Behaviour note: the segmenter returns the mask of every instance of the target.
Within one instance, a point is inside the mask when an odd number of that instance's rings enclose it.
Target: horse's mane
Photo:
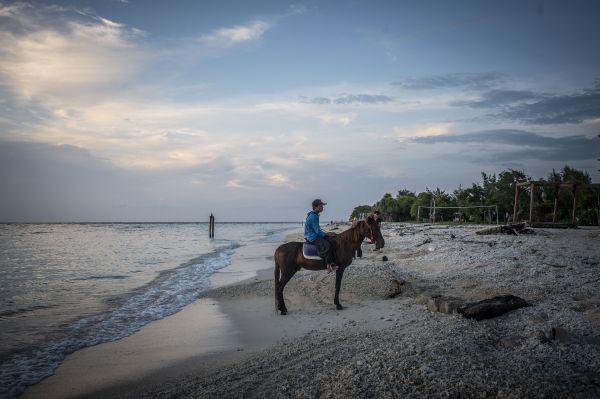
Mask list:
[[[361,220],[354,226],[338,234],[337,237],[345,241],[357,242],[362,241],[361,238],[362,234],[361,230],[361,225],[367,223],[363,220]]]

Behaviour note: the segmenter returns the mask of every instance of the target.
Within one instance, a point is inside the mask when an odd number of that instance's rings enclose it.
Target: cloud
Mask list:
[[[333,101],[336,104],[343,104],[364,103],[369,104],[388,103],[394,100],[394,98],[389,96],[381,95],[357,94],[359,95],[348,95],[338,98]]]
[[[262,36],[272,25],[266,21],[260,20],[255,20],[245,25],[241,25],[228,28],[223,28],[217,29],[208,34],[202,36],[197,40],[204,45],[211,47],[224,49],[241,43],[255,41],[259,40]]]
[[[395,101],[395,98],[390,96],[384,95],[360,94],[348,94],[335,98],[319,97],[309,98],[305,97],[301,97],[300,102],[310,104],[322,105],[331,104],[341,105],[354,104],[383,104]]]
[[[87,212],[93,215],[93,209],[99,202],[107,182],[117,178],[114,167],[108,162],[92,156],[89,152],[73,146],[57,146],[38,143],[25,143],[0,141],[0,184],[3,188],[3,194],[0,198],[0,221],[48,221],[73,220],[74,214]]]
[[[242,188],[244,187],[239,180],[237,180],[233,179],[235,180],[230,180],[226,182],[226,187],[233,188]]]
[[[430,123],[418,124],[410,126],[396,127],[393,129],[396,136],[403,142],[411,142],[417,137],[432,137],[449,134],[454,124],[445,122],[447,123]]]
[[[175,49],[164,51],[171,59],[175,58],[185,60],[192,58],[199,58],[220,56],[227,50],[236,46],[260,42],[264,35],[270,30],[274,28],[287,18],[306,13],[306,8],[301,5],[290,5],[284,13],[255,19],[243,24],[232,26],[217,28],[208,33],[193,38],[190,42],[186,41],[182,44],[178,44]]]
[[[0,81],[19,97],[28,100],[39,100],[52,103],[58,101],[82,101],[92,98],[107,87],[127,82],[137,70],[137,56],[134,41],[142,35],[141,31],[128,28],[124,25],[109,20],[59,8],[45,7],[36,7],[25,5],[0,8]]]
[[[337,125],[346,126],[350,124],[352,122],[355,117],[351,115],[338,115],[326,114],[322,114],[317,116],[323,123],[330,125]]]
[[[600,118],[600,80],[598,80],[592,88],[588,88],[572,94],[552,95],[524,90],[492,90],[479,94],[477,98],[465,100],[454,100],[449,102],[449,106],[462,107],[468,107],[477,109],[486,108],[498,110],[495,114],[488,115],[487,118],[520,122],[528,124],[539,124],[543,125],[556,124],[578,124],[586,121]]]
[[[391,85],[396,86],[400,86],[407,89],[417,90],[430,89],[437,89],[461,87],[476,90],[487,89],[504,82],[504,75],[494,72],[485,72],[483,73],[456,73],[417,78],[408,78],[404,80],[392,82]]]
[[[328,98],[324,97],[315,97],[310,99],[303,97],[301,100],[301,102],[311,104],[331,104],[332,102],[332,100]]]
[[[294,189],[294,187],[290,182],[290,181],[289,177],[279,173],[275,173],[277,174],[269,175],[268,180],[271,185],[278,186],[288,187],[289,188]]]
[[[427,144],[435,144],[444,143],[448,144],[477,145],[477,151],[471,151],[464,148],[458,156],[473,156],[477,159],[485,159],[492,158],[496,160],[529,160],[533,159],[563,161],[580,160],[589,160],[597,157],[597,139],[579,135],[575,136],[552,137],[544,136],[538,134],[520,130],[489,130],[478,132],[454,135],[445,134],[432,136],[415,137],[409,140],[414,143]]]
[[[185,168],[157,170],[151,171],[119,167],[85,149],[70,145],[55,145],[40,143],[16,142],[0,140],[0,184],[3,188],[3,193],[0,197],[0,221],[50,222],[71,221],[154,221],[197,220],[198,210],[221,207],[224,215],[227,204],[230,198],[225,190],[230,189],[225,182],[233,180],[231,164],[227,159],[217,159],[212,163]]]
[[[106,99],[121,96],[132,96],[181,72],[177,68],[183,68],[207,58],[221,55],[224,51],[240,45],[258,42],[279,20],[302,13],[301,8],[293,9],[286,14],[267,19],[257,19],[244,24],[219,28],[198,37],[179,40],[174,46],[150,48],[146,33],[136,28],[93,14],[93,11],[54,6],[33,6],[25,2],[8,6],[0,5],[0,87],[22,100],[39,103],[48,108],[60,107],[66,104],[94,104]],[[159,69],[167,69],[168,73],[156,74]]]
[[[530,91],[508,90],[492,90],[482,93],[477,100],[461,100],[451,101],[448,105],[455,106],[465,106],[473,108],[494,108],[505,105],[528,100],[538,100],[544,96]]]
[[[298,15],[299,15],[303,14],[307,12],[307,9],[305,5],[299,4],[291,4],[288,8],[288,13],[285,14],[285,16]]]
[[[38,176],[44,178],[52,176],[57,169],[61,169],[61,174],[66,173],[68,178],[76,181],[83,180],[82,176],[91,171],[96,175],[111,175],[115,167],[109,162],[100,158],[94,157],[87,150],[71,145],[52,145],[41,143],[31,143],[4,141],[0,141],[0,160],[4,166],[17,165],[21,167],[4,167],[0,169],[4,178],[10,176],[27,178]],[[50,164],[54,165],[52,169],[40,166]],[[89,168],[84,167],[89,164]]]
[[[551,124],[582,123],[588,120],[600,118],[600,81],[597,81],[594,87],[574,94],[560,95],[542,98],[541,100],[530,103],[523,103],[508,107],[503,110],[494,116],[501,119],[520,121],[529,124],[540,124],[544,125]]]

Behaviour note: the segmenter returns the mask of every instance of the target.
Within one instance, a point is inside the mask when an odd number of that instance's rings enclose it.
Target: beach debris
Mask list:
[[[458,312],[467,305],[466,301],[460,298],[449,296],[435,295],[427,300],[427,306],[430,311],[440,312],[441,313],[450,314]]]
[[[387,297],[390,298],[394,298],[400,294],[401,294],[402,290],[402,286],[407,282],[401,279],[393,279],[392,281],[393,287],[391,288],[389,293]]]
[[[461,240],[461,242],[465,243],[484,244],[488,245],[490,247],[497,245],[497,242],[491,241],[483,241],[465,240]]]
[[[551,267],[558,268],[565,268],[568,266],[566,265],[561,264],[549,263],[545,262],[544,264]]]
[[[538,334],[539,341],[542,343],[548,343],[555,342],[565,344],[583,344],[600,345],[600,337],[596,336],[586,336],[578,335],[570,331],[565,328],[560,326],[556,326],[547,331],[539,331]]]
[[[482,320],[496,317],[504,314],[512,310],[513,310],[528,306],[528,303],[522,298],[512,295],[504,295],[502,296],[498,296],[470,304],[458,310],[463,316],[477,320]]]
[[[416,245],[416,247],[420,247],[421,246],[432,242],[432,239],[429,237],[426,239],[421,243]]]
[[[517,223],[515,224],[511,224],[494,227],[481,230],[476,232],[477,235],[503,234],[510,234],[514,235],[527,234],[536,234],[532,229],[527,228],[525,223]]]
[[[500,345],[506,348],[515,348],[521,346],[525,340],[525,338],[521,336],[517,335],[511,335],[501,338],[499,342],[501,344]]]
[[[382,261],[388,261],[388,257],[384,255],[383,257],[382,255]]]
[[[498,296],[480,301],[476,302],[470,302],[464,299],[452,296],[434,295],[427,299],[426,306],[431,311],[448,314],[459,313],[465,317],[477,320],[482,320],[496,317],[508,312],[528,305],[526,301],[521,298],[511,295]]]

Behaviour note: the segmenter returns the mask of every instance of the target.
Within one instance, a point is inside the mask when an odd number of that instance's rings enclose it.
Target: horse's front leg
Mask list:
[[[336,272],[335,292],[334,301],[337,310],[342,310],[343,308],[339,301],[339,293],[341,285],[341,283],[345,267],[339,267]]]

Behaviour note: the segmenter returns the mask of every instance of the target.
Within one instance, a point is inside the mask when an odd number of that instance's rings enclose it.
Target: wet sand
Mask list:
[[[175,376],[203,365],[210,368],[244,354],[240,345],[241,335],[219,301],[208,298],[201,298],[173,315],[151,323],[132,335],[120,340],[82,349],[68,356],[52,376],[26,389],[21,398],[60,398],[90,396],[104,397],[113,396],[124,390],[139,389],[151,383]],[[242,247],[233,255],[231,265],[211,276],[211,286],[216,287],[225,286],[234,281],[246,280],[252,281],[260,271],[272,265],[272,253],[278,244],[263,244],[253,247]],[[257,340],[262,345],[262,337]]]

